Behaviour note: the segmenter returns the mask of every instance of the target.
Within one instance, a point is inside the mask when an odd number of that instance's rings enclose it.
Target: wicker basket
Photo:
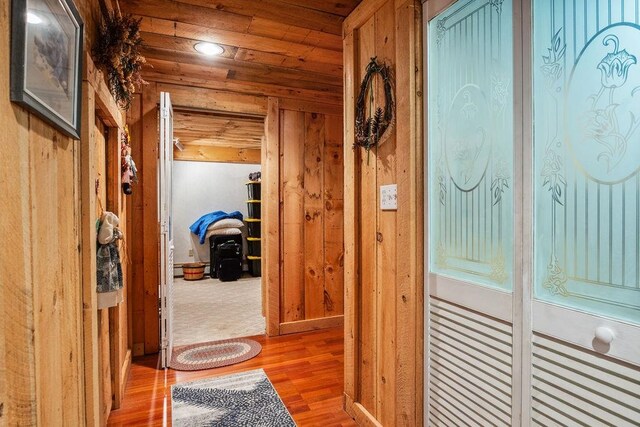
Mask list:
[[[183,265],[184,280],[198,280],[202,279],[204,275],[205,265],[204,263],[187,263]]]

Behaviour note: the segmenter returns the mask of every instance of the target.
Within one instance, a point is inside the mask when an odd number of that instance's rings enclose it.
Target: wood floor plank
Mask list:
[[[289,335],[270,338],[264,336],[252,337],[264,347],[258,356],[245,362],[226,367],[202,371],[185,372],[170,370],[164,371],[159,368],[158,356],[148,356],[134,360],[121,408],[112,412],[108,422],[108,426],[129,426],[133,425],[162,426],[164,420],[171,420],[170,388],[173,384],[261,368],[264,370],[299,427],[313,426],[332,427],[357,425],[343,409],[343,328],[335,328],[316,332]]]

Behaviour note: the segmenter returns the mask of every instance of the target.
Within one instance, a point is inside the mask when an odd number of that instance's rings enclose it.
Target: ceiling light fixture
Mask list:
[[[219,45],[214,43],[206,42],[199,42],[194,45],[194,49],[198,52],[205,55],[210,56],[214,56],[222,54],[225,50]]]

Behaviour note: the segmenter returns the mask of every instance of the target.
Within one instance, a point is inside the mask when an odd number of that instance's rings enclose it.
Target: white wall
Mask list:
[[[218,210],[229,212],[238,210],[247,216],[247,191],[246,184],[249,173],[261,170],[259,164],[246,164],[180,161],[175,161],[173,167],[173,224],[175,251],[174,256],[174,263],[180,263],[198,261],[209,261],[208,252],[208,241],[200,248],[192,246],[198,243],[196,236],[192,240],[189,226],[204,214]],[[188,251],[194,248],[194,256],[190,257]]]

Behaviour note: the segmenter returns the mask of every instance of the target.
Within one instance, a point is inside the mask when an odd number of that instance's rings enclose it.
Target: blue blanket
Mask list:
[[[189,227],[190,231],[195,234],[199,236],[200,244],[204,244],[207,231],[207,228],[212,224],[220,220],[230,218],[241,220],[243,220],[243,216],[241,212],[237,211],[229,213],[222,211],[215,211],[210,213],[206,214],[201,217]]]

